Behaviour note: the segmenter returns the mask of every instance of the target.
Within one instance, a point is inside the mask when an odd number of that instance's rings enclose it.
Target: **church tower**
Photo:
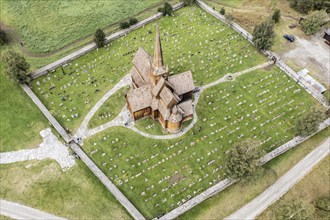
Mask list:
[[[155,86],[162,76],[163,77],[166,79],[168,78],[168,68],[164,63],[162,49],[160,36],[159,32],[158,21],[156,23],[156,32],[154,50],[154,55],[153,60],[150,77],[153,86]]]

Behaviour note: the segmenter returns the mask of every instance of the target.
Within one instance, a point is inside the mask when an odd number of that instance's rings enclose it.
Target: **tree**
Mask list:
[[[195,1],[196,0],[184,0],[185,5],[191,6]]]
[[[313,219],[313,214],[315,210],[313,205],[307,202],[308,201],[298,200],[295,200],[287,202],[281,204],[279,208],[276,209],[275,213],[276,219],[281,220],[306,220]]]
[[[125,21],[120,23],[120,28],[123,29],[129,28],[130,24],[127,22]]]
[[[297,121],[295,126],[296,134],[304,137],[308,136],[316,132],[317,131],[320,124],[324,119],[325,117],[325,113],[318,109],[313,109],[310,112],[300,117]]]
[[[16,81],[20,83],[29,83],[31,80],[29,71],[30,65],[26,62],[25,58],[21,56],[17,53],[12,50],[8,50],[4,52],[3,53],[2,57],[4,64],[4,72],[7,77]]]
[[[291,0],[290,5],[293,8],[298,11],[302,13],[307,13],[311,10],[313,9],[314,4],[314,0]]]
[[[260,168],[260,157],[265,153],[258,148],[258,142],[251,140],[247,140],[237,144],[230,150],[229,150],[225,164],[225,172],[226,176],[232,179],[237,180],[244,179],[249,177],[256,173]]]
[[[105,43],[105,32],[104,34],[103,30],[99,29],[97,29],[94,35],[94,41],[97,45],[97,47],[103,47]]]
[[[158,12],[164,13],[163,14],[164,16],[169,15],[170,17],[173,13],[173,9],[171,5],[172,4],[170,4],[167,2],[165,2],[164,5],[164,7],[162,7],[158,8]]]
[[[222,7],[220,10],[220,14],[223,15],[225,15],[225,8]]]
[[[7,34],[2,30],[0,28],[0,46],[7,44],[8,42]]]
[[[328,16],[325,10],[321,10],[319,11],[314,11],[309,14],[308,17],[301,22],[302,30],[308,35],[310,35],[314,34],[320,30],[321,28],[325,23],[325,21]]]
[[[272,19],[275,23],[278,23],[280,19],[281,15],[281,13],[279,9],[277,9],[273,12]]]
[[[274,23],[272,20],[268,19],[255,27],[253,33],[253,41],[257,49],[262,50],[267,50],[271,48],[274,43],[275,37],[274,27]]]
[[[132,25],[134,25],[138,23],[138,19],[134,18],[130,18],[129,20],[129,24]]]

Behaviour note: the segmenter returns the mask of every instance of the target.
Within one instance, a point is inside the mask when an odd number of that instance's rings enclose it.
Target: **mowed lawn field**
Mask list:
[[[239,77],[236,81],[223,83],[210,88],[203,92],[197,107],[198,122],[189,132],[180,138],[169,140],[158,140],[145,138],[125,128],[111,128],[92,137],[85,141],[83,147],[95,162],[106,174],[140,210],[148,218],[159,216],[179,206],[191,198],[224,179],[222,168],[226,157],[226,152],[236,143],[249,138],[260,141],[262,149],[269,151],[295,137],[294,126],[296,119],[302,114],[308,111],[313,106],[320,106],[307,92],[276,67],[268,69],[255,71]]]
[[[50,160],[20,162],[12,164],[0,165],[0,198],[25,205],[62,217],[69,219],[113,219],[124,220],[132,219],[126,211],[117,201],[113,196],[85,165],[82,161],[77,160],[76,165],[67,171],[63,172],[58,164],[54,160]]]
[[[1,0],[1,22],[14,27],[20,36],[25,47],[30,51],[34,53],[44,53],[61,48],[74,41],[80,38],[94,33],[97,28],[103,28],[135,15],[146,9],[162,3],[164,1],[158,0],[145,0],[141,1],[131,0],[111,0],[107,1],[101,0],[85,0],[51,1],[43,1],[39,0],[29,1],[23,1]]]
[[[4,152],[36,147],[43,141],[39,133],[39,132],[49,126],[47,120],[35,105],[16,82],[11,81],[4,76],[3,69],[3,62],[0,61],[0,110],[0,152]]]
[[[103,95],[107,92],[124,76],[129,73],[132,66],[132,61],[138,48],[142,47],[152,55],[155,33],[155,23],[152,23],[110,43],[106,47],[91,52],[79,58],[47,75],[38,78],[30,84],[33,90],[62,125],[73,134],[87,113]],[[169,67],[170,75],[177,74],[188,70],[192,71],[196,86],[206,84],[214,81],[228,73],[234,73],[265,62],[266,58],[259,53],[253,46],[237,33],[198,7],[193,6],[183,8],[176,12],[173,17],[164,17],[159,20],[160,32],[165,62]]]

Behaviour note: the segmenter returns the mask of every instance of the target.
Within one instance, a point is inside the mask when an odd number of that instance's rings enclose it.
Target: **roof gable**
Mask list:
[[[127,100],[129,104],[132,111],[133,112],[140,111],[138,110],[144,109],[151,106],[152,100],[151,88],[150,85],[144,85],[144,86],[131,90],[127,93]]]
[[[133,63],[136,68],[146,83],[150,83],[149,75],[151,71],[152,59],[150,55],[143,49],[140,46],[133,60]]]
[[[185,94],[185,93],[193,91],[195,87],[194,84],[192,75],[191,71],[188,71],[169,77],[168,81],[172,86],[176,94],[179,95]]]

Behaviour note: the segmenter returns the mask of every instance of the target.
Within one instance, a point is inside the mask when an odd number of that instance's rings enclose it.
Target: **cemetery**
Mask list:
[[[138,48],[142,47],[152,55],[155,32],[155,23],[151,23],[121,38],[112,42],[105,47],[91,52],[51,72],[32,81],[31,85],[33,90],[58,121],[71,133],[75,131],[87,113],[103,95],[109,90],[123,77],[128,74],[132,64],[132,60]],[[240,71],[264,62],[266,58],[259,53],[253,46],[237,33],[198,7],[194,6],[181,9],[175,13],[173,17],[166,17],[159,20],[159,27],[162,39],[164,57],[169,67],[169,75],[191,70],[194,77],[194,85],[199,86],[214,81],[227,73]],[[194,47],[191,47],[191,42],[194,42]]]
[[[302,88],[276,67],[270,70],[259,70],[240,77],[236,81],[223,83],[206,90],[202,94],[201,99],[197,108],[198,122],[188,133],[178,139],[166,140],[157,140],[143,137],[125,128],[112,128],[91,138],[84,144],[83,148],[102,170],[147,218],[152,218],[165,213],[179,206],[189,199],[223,179],[222,167],[226,152],[233,144],[247,138],[259,140],[263,149],[269,151],[294,138],[294,126],[295,118],[317,104]]]
[[[319,103],[299,85],[275,65],[268,66],[236,77],[230,75],[265,63],[267,59],[252,46],[249,42],[236,32],[198,7],[192,6],[177,10],[173,17],[165,17],[158,20],[164,58],[168,65],[170,76],[190,70],[193,74],[194,84],[197,88],[206,88],[200,94],[198,105],[193,107],[198,117],[197,123],[183,135],[173,139],[147,138],[125,127],[111,127],[84,140],[82,148],[104,173],[147,219],[159,217],[176,208],[195,196],[224,179],[223,167],[226,154],[233,144],[249,138],[259,141],[261,147],[268,152],[292,139],[295,135],[294,125],[297,118],[313,107],[322,107]],[[133,59],[139,47],[143,47],[148,53],[152,55],[155,32],[155,21],[114,41],[71,62],[32,81],[30,86],[52,114],[69,133],[74,134],[88,113],[98,101],[124,77],[129,73]],[[116,117],[125,105],[125,98],[128,88],[124,86],[110,97],[91,119],[88,126],[92,128],[109,122]],[[146,133],[161,135],[166,135],[158,123],[149,118],[138,121],[135,127]],[[211,84],[225,76],[227,80],[216,84]],[[190,120],[183,125],[189,125]]]

